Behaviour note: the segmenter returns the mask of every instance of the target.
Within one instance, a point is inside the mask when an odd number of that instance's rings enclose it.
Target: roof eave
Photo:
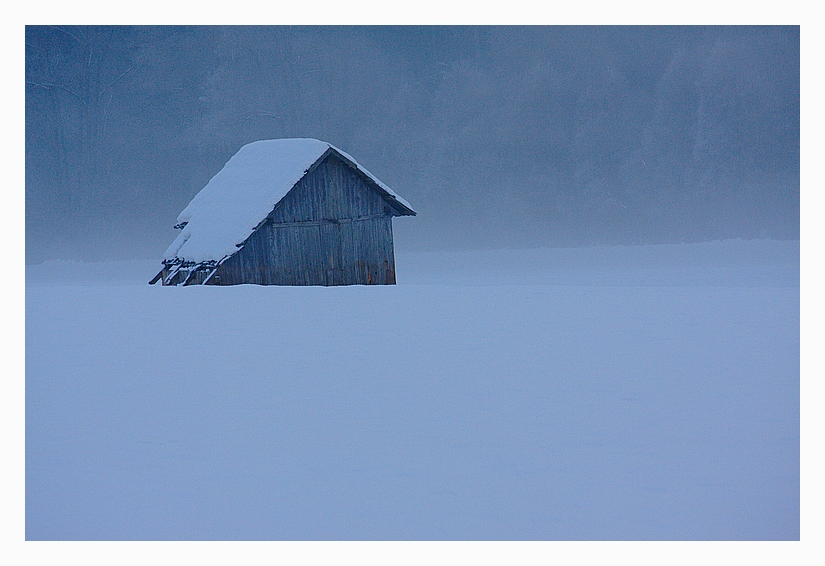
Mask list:
[[[399,216],[416,216],[417,214],[412,208],[398,200],[394,195],[386,190],[376,181],[374,177],[356,162],[332,146],[307,170],[307,175],[318,166],[328,155],[333,154],[341,160],[357,173],[366,183],[379,192],[386,202],[392,206]]]

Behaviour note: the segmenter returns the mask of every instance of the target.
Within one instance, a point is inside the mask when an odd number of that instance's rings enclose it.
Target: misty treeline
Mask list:
[[[315,136],[348,152],[413,204],[420,216],[395,222],[396,245],[407,249],[657,243],[755,237],[799,238],[799,27],[170,27],[26,26],[26,260],[159,257],[173,237],[174,217],[244,143],[267,138]]]

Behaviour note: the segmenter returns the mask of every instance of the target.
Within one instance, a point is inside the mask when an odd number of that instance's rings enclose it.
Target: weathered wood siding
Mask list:
[[[254,232],[237,253],[223,263],[206,284],[227,285],[246,283],[266,285],[316,285],[395,284],[395,271],[391,219],[394,212],[382,197],[348,166],[333,155],[329,155],[299,182],[281,201],[263,224]]]

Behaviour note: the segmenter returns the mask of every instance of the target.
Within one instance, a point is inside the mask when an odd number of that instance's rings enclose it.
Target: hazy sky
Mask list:
[[[172,228],[177,214],[241,146],[257,139],[314,136],[344,149],[411,203],[419,216],[394,220],[397,249],[553,246],[674,242],[742,237],[799,238],[799,27],[133,27],[27,26],[26,33],[26,262],[54,259],[159,258],[176,233]]]

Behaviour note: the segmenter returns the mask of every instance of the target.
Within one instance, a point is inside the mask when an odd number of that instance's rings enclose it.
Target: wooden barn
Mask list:
[[[328,143],[312,139],[260,140],[242,147],[193,199],[178,217],[176,226],[181,232],[164,254],[163,268],[149,283],[161,281],[163,285],[233,285],[246,283],[264,285],[311,285],[396,284],[391,218],[395,216],[412,216],[416,214],[408,203],[356,162],[352,157]]]

